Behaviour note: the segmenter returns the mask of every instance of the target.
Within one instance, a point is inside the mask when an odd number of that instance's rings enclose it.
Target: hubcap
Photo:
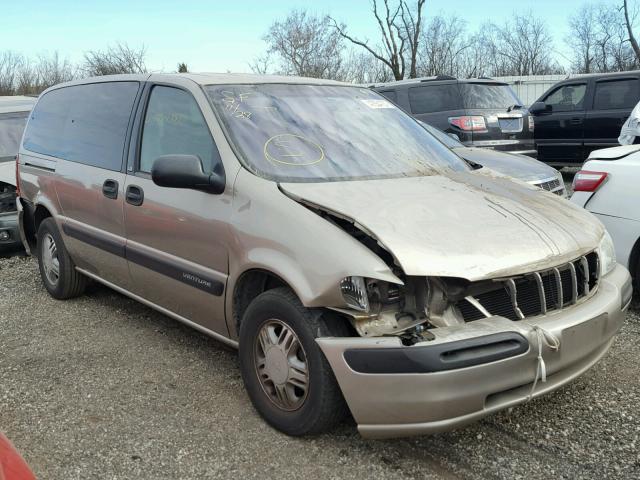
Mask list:
[[[47,233],[43,238],[42,255],[42,262],[46,277],[49,283],[55,286],[59,280],[60,270],[59,261],[57,253],[57,249],[55,241],[51,235]]]
[[[257,375],[263,390],[269,399],[278,407],[287,411],[292,411],[301,407],[307,396],[309,379],[306,355],[302,346],[296,334],[290,327],[280,320],[272,319],[264,323],[260,329],[255,341],[255,365]]]

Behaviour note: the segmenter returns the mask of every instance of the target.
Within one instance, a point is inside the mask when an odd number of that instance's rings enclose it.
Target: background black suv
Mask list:
[[[538,159],[551,165],[558,166],[581,165],[593,150],[618,145],[618,139],[622,126],[640,99],[640,70],[609,74],[583,75],[559,82],[549,89],[531,107],[531,112],[536,118],[535,141],[538,152]]]
[[[417,119],[448,133],[455,133],[465,146],[489,148],[523,154],[535,157],[536,153],[533,140],[533,120],[528,111],[508,84],[490,79],[458,79],[447,76],[438,76],[392,82],[373,86],[374,90],[380,93]]]

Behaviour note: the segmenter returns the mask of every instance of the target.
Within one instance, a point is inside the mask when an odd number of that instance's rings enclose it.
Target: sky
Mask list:
[[[306,8],[314,13],[331,15],[348,26],[348,32],[374,41],[379,37],[368,0],[319,0],[312,2],[285,0],[101,0],[24,0],[18,1],[0,0],[3,4],[0,34],[0,51],[10,50],[33,57],[58,51],[61,56],[75,63],[81,62],[84,50],[101,49],[120,41],[136,48],[143,46],[147,49],[147,67],[153,71],[175,71],[179,62],[186,62],[190,71],[225,72],[250,72],[249,63],[257,56],[264,53],[265,47],[262,37],[275,19],[284,18],[293,8]],[[558,48],[561,63],[567,63],[561,58],[570,55],[564,40],[568,34],[567,17],[590,0],[457,0],[427,0],[424,12],[426,17],[441,14],[455,14],[467,22],[469,30],[476,31],[486,21],[504,23],[516,12],[532,11],[545,20]]]

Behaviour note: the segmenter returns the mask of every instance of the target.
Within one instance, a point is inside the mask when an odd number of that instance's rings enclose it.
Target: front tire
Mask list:
[[[37,248],[39,268],[44,286],[52,297],[62,300],[76,297],[84,293],[87,282],[86,278],[75,270],[75,266],[65,247],[55,222],[53,218],[49,217],[42,221],[38,229],[37,238]]]
[[[241,371],[246,389],[255,408],[270,425],[286,434],[296,436],[317,434],[329,430],[344,419],[348,410],[339,387],[327,360],[315,341],[319,336],[347,336],[349,331],[339,318],[323,318],[322,311],[305,308],[289,288],[277,288],[263,293],[253,300],[244,314],[240,329],[239,354]]]

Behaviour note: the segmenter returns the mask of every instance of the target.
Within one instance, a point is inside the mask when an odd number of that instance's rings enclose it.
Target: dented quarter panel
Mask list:
[[[466,172],[412,178],[326,183],[287,183],[280,187],[292,197],[353,219],[390,251],[407,275],[460,277],[473,281],[481,279],[524,273],[566,262],[597,248],[604,231],[599,221],[589,213],[550,193],[524,187],[488,169],[486,173]]]

